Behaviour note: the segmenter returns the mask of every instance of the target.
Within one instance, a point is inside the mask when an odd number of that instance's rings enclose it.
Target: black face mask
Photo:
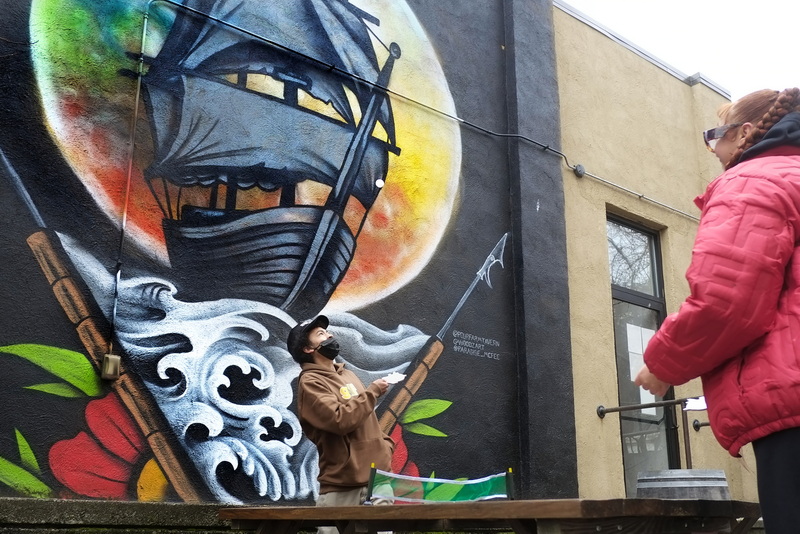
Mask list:
[[[338,342],[332,337],[320,343],[316,350],[322,355],[330,360],[334,360],[338,356],[340,349]]]

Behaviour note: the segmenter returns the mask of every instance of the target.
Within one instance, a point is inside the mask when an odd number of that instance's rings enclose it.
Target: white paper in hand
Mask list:
[[[683,411],[697,411],[706,410],[707,407],[704,396],[696,398],[690,398],[686,400],[686,404]]]
[[[382,378],[390,384],[395,384],[405,379],[407,375],[396,372],[393,372],[388,375]]]

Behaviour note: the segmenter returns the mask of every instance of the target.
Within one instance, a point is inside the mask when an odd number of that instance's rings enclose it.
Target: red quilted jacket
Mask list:
[[[676,386],[701,376],[712,429],[720,444],[736,457],[743,445],[777,431],[800,426],[800,141],[800,114],[792,113],[793,121],[783,142],[775,142],[776,133],[763,142],[766,147],[719,176],[695,202],[703,211],[687,276],[691,293],[678,311],[667,318],[646,349],[644,359],[652,374]]]

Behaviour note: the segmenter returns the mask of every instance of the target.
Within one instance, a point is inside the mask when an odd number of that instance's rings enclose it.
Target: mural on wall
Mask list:
[[[73,325],[82,346],[55,346],[32,335],[2,343],[0,353],[28,369],[24,387],[39,394],[75,400],[79,417],[51,444],[26,437],[31,421],[13,420],[15,457],[0,457],[0,480],[12,495],[119,499],[254,502],[309,500],[316,497],[317,454],[292,410],[298,368],[285,349],[286,333],[296,322],[323,311],[345,350],[344,359],[366,383],[394,371],[407,372],[407,380],[392,389],[378,408],[381,423],[397,442],[393,470],[423,476],[406,442],[409,434],[432,440],[448,436],[435,423],[458,398],[414,398],[443,351],[454,320],[480,283],[490,289],[492,265],[502,269],[508,235],[485,237],[484,265],[464,265],[463,282],[442,295],[454,309],[444,325],[410,325],[415,310],[398,310],[392,327],[379,327],[362,318],[359,310],[378,304],[414,281],[436,254],[458,207],[461,140],[458,125],[416,103],[454,115],[454,104],[433,48],[408,4],[386,0],[286,0],[265,5],[255,0],[122,1],[33,0],[29,11],[31,79],[45,129],[71,181],[38,189],[0,137],[0,161],[10,201],[28,215],[36,228],[26,239],[62,311]],[[476,336],[462,331],[451,347],[492,359]],[[98,374],[117,354],[122,356],[122,376],[103,382]],[[87,193],[92,206],[70,205],[68,198]],[[30,385],[31,376],[48,377]]]

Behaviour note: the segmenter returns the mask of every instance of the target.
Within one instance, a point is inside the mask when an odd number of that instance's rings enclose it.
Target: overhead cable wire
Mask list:
[[[573,172],[580,178],[585,175],[587,175],[600,182],[620,190],[637,197],[641,200],[654,204],[681,215],[694,221],[699,222],[699,218],[698,217],[683,211],[651,198],[643,194],[607,180],[601,177],[584,170],[583,165],[577,165],[576,168],[573,168]]]
[[[645,201],[661,207],[695,221],[699,221],[698,217],[598,176],[585,170],[584,166],[579,164],[574,165],[570,163],[566,154],[546,144],[519,133],[506,133],[496,132],[443,110],[437,108],[369,80],[336,66],[309,55],[286,46],[229,22],[173,0],[149,0],[144,14],[145,26],[151,5],[158,2],[167,3],[236,30],[265,43],[305,59],[322,67],[326,70],[340,74],[419,106],[436,114],[443,116],[463,125],[497,138],[517,139],[528,142],[545,152],[549,152],[560,157],[568,168],[579,178],[586,175],[609,186],[625,192]],[[368,28],[370,32],[385,49],[386,46],[373,31]],[[142,40],[142,49],[140,55],[140,68],[144,53],[144,34]]]

